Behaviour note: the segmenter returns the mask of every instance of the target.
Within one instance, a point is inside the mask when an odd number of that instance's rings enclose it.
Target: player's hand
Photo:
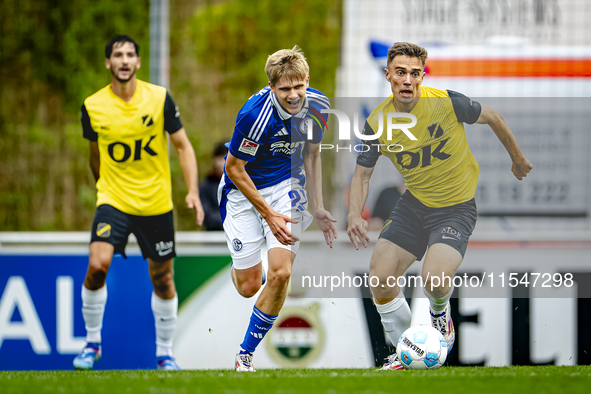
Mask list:
[[[533,169],[533,166],[529,160],[523,156],[518,159],[514,160],[512,166],[512,171],[515,176],[519,181],[526,177],[529,172]]]
[[[368,222],[359,216],[354,217],[348,217],[347,233],[351,241],[354,245],[357,251],[359,249],[358,242],[358,238],[366,249],[370,240],[367,234]]]
[[[338,221],[333,218],[331,214],[327,211],[323,209],[318,209],[314,211],[314,217],[319,227],[323,233],[325,238],[326,244],[333,248],[333,240],[337,238],[338,232],[334,224]]]
[[[195,192],[190,192],[185,196],[185,201],[189,209],[196,209],[196,221],[197,225],[202,226],[204,219],[204,212],[199,196]]]
[[[267,215],[266,220],[269,227],[278,241],[284,245],[294,245],[300,239],[292,234],[290,230],[286,227],[288,222],[295,224],[299,221],[292,219],[288,216],[280,214],[274,211]]]

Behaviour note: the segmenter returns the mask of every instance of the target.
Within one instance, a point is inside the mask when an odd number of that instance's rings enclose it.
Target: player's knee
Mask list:
[[[291,268],[290,266],[286,266],[277,269],[269,270],[269,282],[271,283],[284,284],[288,282],[291,276]]]
[[[172,271],[168,270],[160,270],[156,272],[152,272],[152,282],[156,293],[166,293],[173,284],[174,282],[174,276]]]
[[[90,258],[87,274],[88,279],[91,283],[99,285],[104,283],[107,275],[110,264],[110,259],[108,260],[104,258],[95,258]]]

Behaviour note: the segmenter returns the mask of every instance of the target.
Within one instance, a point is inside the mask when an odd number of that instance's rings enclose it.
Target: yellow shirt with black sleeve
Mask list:
[[[404,178],[406,187],[416,198],[426,206],[435,208],[451,206],[471,200],[475,195],[479,171],[479,167],[470,150],[466,137],[463,123],[474,124],[481,114],[481,104],[457,92],[421,86],[420,99],[410,113],[416,117],[418,124],[408,129],[418,140],[412,140],[400,129],[392,129],[392,139],[388,140],[386,126],[377,140],[363,140],[364,147],[357,159],[357,164],[369,168],[374,167],[380,155],[385,155],[390,159]],[[393,95],[376,107],[367,119],[363,132],[366,136],[379,134],[380,116],[383,124],[387,125],[387,114],[397,112],[393,104]],[[411,123],[411,118],[393,118],[392,123],[398,124]]]
[[[169,212],[173,207],[171,191],[171,181],[166,133],[174,133],[182,128],[177,107],[165,88],[137,80],[136,89],[130,102],[125,102],[113,92],[110,84],[85,100],[81,110],[81,118],[84,137],[91,141],[97,141],[100,155],[99,179],[97,183],[97,206],[108,204],[127,214],[142,216],[154,216]]]

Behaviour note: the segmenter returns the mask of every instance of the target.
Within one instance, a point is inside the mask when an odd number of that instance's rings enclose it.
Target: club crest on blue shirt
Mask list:
[[[234,238],[232,242],[233,247],[235,251],[240,251],[242,249],[243,245],[241,241],[239,239],[235,238]]]
[[[310,136],[310,139],[313,135],[313,122],[311,118],[305,118],[300,122],[299,126],[299,130],[302,135],[306,136]]]

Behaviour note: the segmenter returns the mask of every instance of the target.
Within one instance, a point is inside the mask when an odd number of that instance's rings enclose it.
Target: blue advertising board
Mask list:
[[[86,332],[81,310],[81,291],[88,263],[88,255],[71,256],[57,255],[0,255],[0,370],[50,370],[73,369],[72,360],[84,345]],[[96,369],[151,369],[156,367],[154,320],[150,303],[152,288],[148,272],[147,261],[140,256],[129,256],[126,260],[117,254],[113,260],[107,279],[108,296],[102,330],[102,359],[95,365]]]

